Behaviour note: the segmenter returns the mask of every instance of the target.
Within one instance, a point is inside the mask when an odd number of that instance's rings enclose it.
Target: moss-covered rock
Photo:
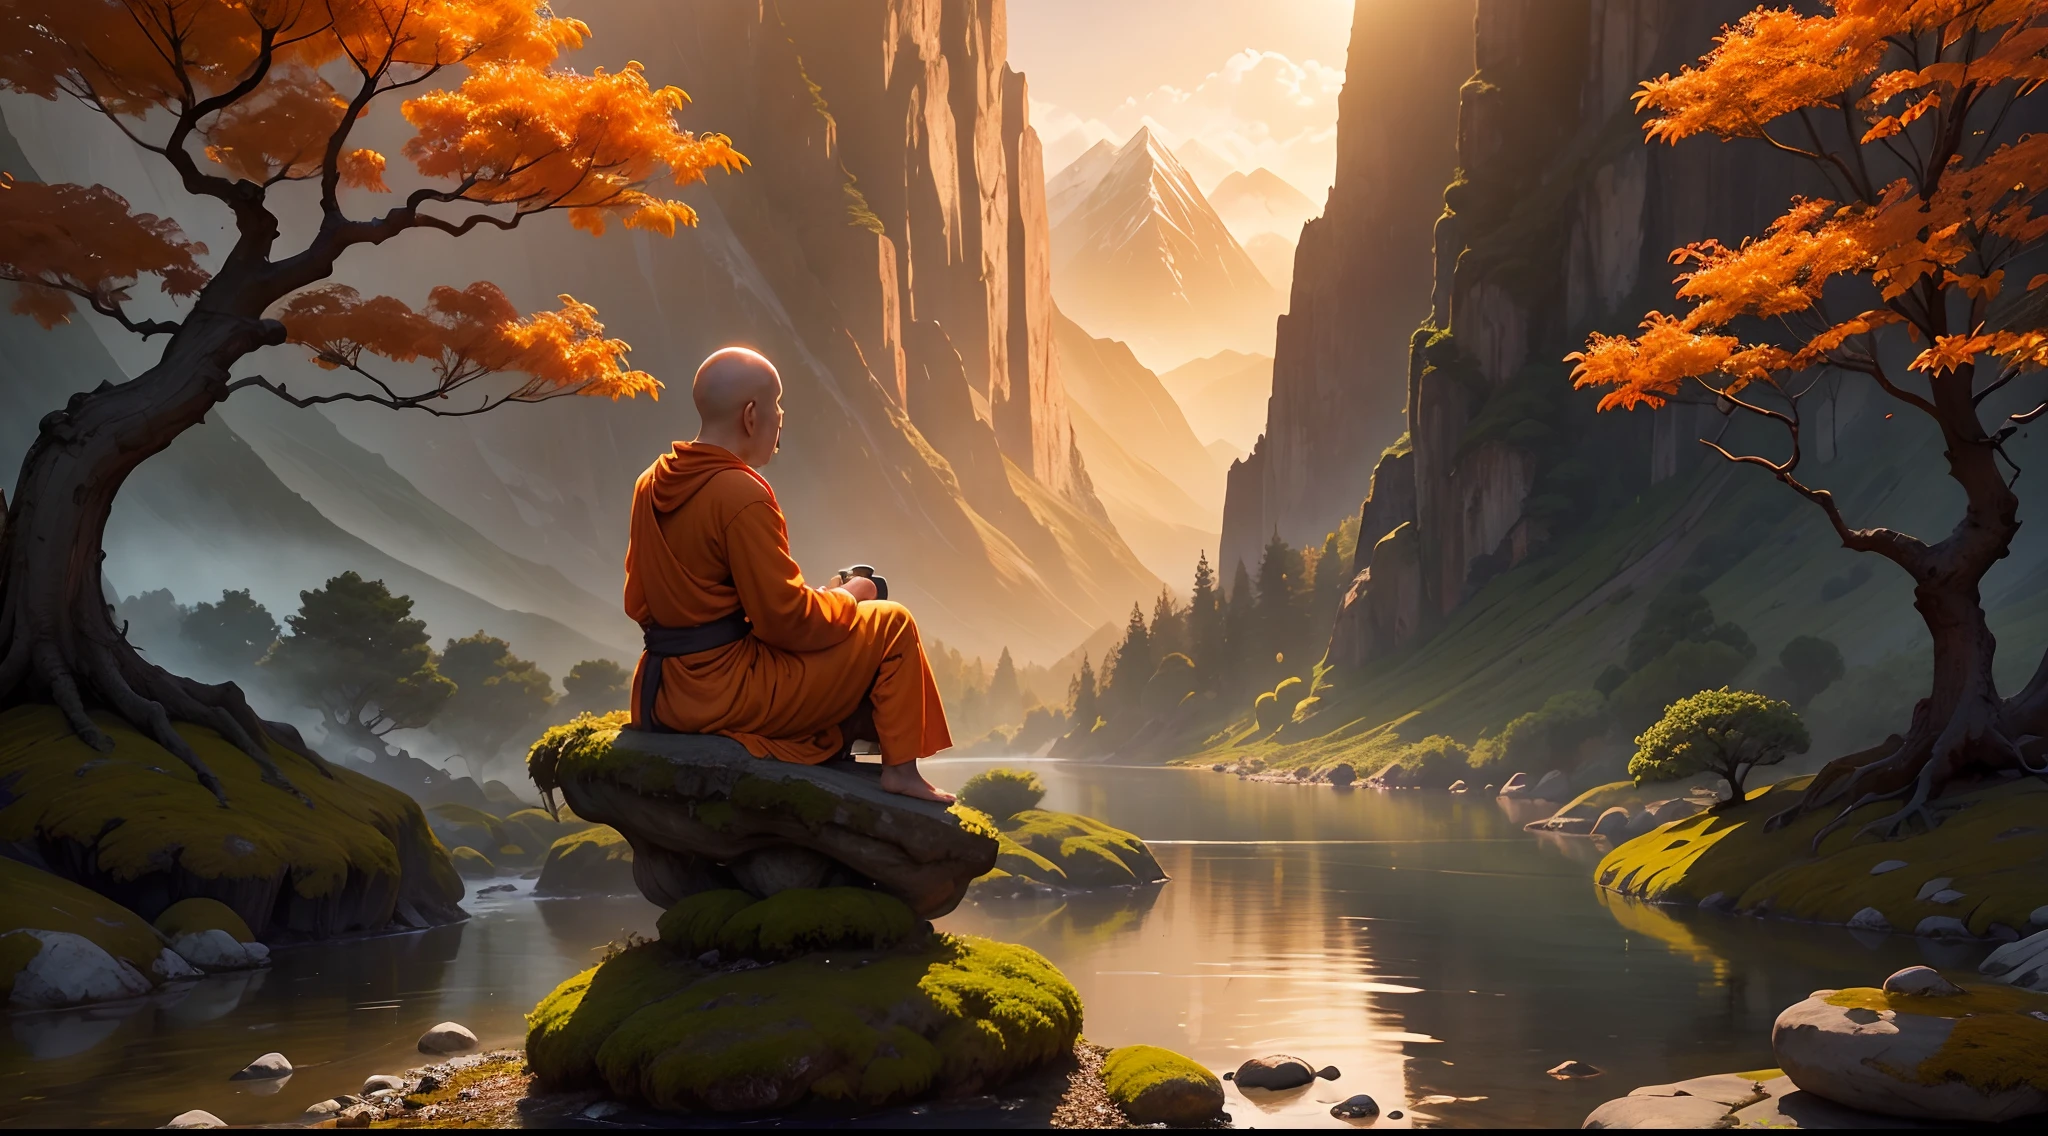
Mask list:
[[[1939,801],[1946,818],[1936,828],[1888,842],[1856,837],[1860,827],[1894,812],[1896,802],[1866,806],[1813,849],[1813,836],[1833,817],[1833,809],[1811,814],[1770,833],[1763,822],[1795,802],[1811,778],[1800,777],[1750,792],[1743,803],[1664,825],[1613,849],[1595,871],[1599,885],[1629,896],[1659,902],[1717,906],[1814,922],[1845,924],[1866,908],[1876,910],[1890,927],[1911,932],[1928,918],[1954,918],[1977,936],[1989,935],[1994,924],[2025,930],[2031,913],[2048,902],[2048,786],[2034,779],[2017,780]],[[1872,873],[1886,861],[1903,861],[1904,867]],[[1948,879],[1943,889],[1927,891],[1930,880]],[[1962,895],[1936,902],[1944,890]]]
[[[766,967],[706,972],[663,943],[640,945],[567,982],[540,1004],[530,1019],[529,1062],[545,1086],[602,1084],[612,1094],[660,1109],[730,1112],[784,1108],[807,1098],[878,1106],[930,1094],[961,1095],[982,1091],[1070,1050],[1082,1024],[1079,997],[1055,968],[1027,948],[965,936],[933,935],[890,949],[837,948]]]
[[[1017,813],[1002,825],[1001,853],[997,866],[1015,878],[1048,888],[1068,890],[1137,885],[1163,881],[1166,877],[1146,845],[1133,834],[1081,815],[1032,809]]]
[[[230,908],[216,900],[200,897],[177,901],[159,915],[154,922],[155,929],[170,940],[183,935],[217,930],[227,933],[239,943],[250,943],[256,940],[246,923]]]
[[[789,889],[761,901],[737,889],[711,890],[686,898],[665,913],[657,925],[662,942],[690,956],[714,949],[726,958],[783,959],[835,947],[882,948],[904,941],[919,931],[919,921],[900,900],[869,888],[836,887],[817,889]]]
[[[463,878],[470,879],[490,878],[498,875],[498,868],[492,860],[477,849],[462,844],[451,851],[451,856],[458,872]]]
[[[1214,1119],[1224,1105],[1222,1082],[1213,1072],[1179,1053],[1156,1046],[1134,1045],[1112,1049],[1103,1060],[1101,1074],[1107,1094],[1131,1122],[1142,1125],[1162,1123],[1177,1126],[1198,1124]]]
[[[558,839],[551,845],[543,861],[535,894],[547,896],[590,894],[632,895],[636,889],[633,872],[633,850],[621,834],[608,826],[594,825]]]
[[[179,732],[222,782],[229,804],[223,809],[184,763],[112,715],[94,716],[114,745],[99,753],[76,738],[54,706],[22,705],[0,712],[0,842],[30,850],[50,869],[150,919],[181,899],[204,895],[228,905],[259,938],[309,938],[403,926],[426,926],[460,917],[461,881],[416,802],[398,790],[337,766],[316,763],[273,744],[269,755],[306,798],[263,782],[258,765],[211,730],[180,723]]]
[[[1947,993],[1898,993],[1870,987],[1818,992],[1784,1011],[1773,1026],[1772,1043],[1781,1068],[1801,1089],[1851,1107],[1881,1114],[1931,1120],[1997,1123],[2048,1111],[2048,997],[2006,986],[1946,986]]]
[[[11,859],[0,857],[0,1003],[12,996],[17,978],[44,949],[46,941],[31,932],[55,932],[81,936],[153,984],[165,978],[158,965],[167,944],[162,936],[137,914],[78,884]]]
[[[544,734],[530,756],[529,767],[537,785],[548,794],[558,789],[579,814],[628,834],[635,856],[646,858],[633,876],[647,897],[665,908],[693,892],[736,882],[760,898],[790,887],[817,887],[836,882],[872,882],[901,899],[921,917],[934,918],[955,907],[970,882],[993,866],[997,842],[979,814],[887,793],[879,787],[879,767],[817,768],[754,758],[730,738],[621,731],[582,719]]]

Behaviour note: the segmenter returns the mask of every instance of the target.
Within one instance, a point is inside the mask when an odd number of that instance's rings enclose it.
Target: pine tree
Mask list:
[[[1070,718],[1074,730],[1084,735],[1092,731],[1099,718],[1098,698],[1094,671],[1088,657],[1085,653],[1078,673],[1072,681],[1069,694]]]
[[[987,698],[988,713],[997,725],[1009,724],[1021,721],[1023,711],[1022,696],[1014,663],[1009,649],[1004,647],[990,681]]]
[[[1251,578],[1241,559],[1236,566],[1224,614],[1226,648],[1224,654],[1225,664],[1219,671],[1219,690],[1235,694],[1249,688],[1254,676],[1265,673],[1255,665],[1259,646],[1256,598]]]
[[[1215,576],[1204,551],[1198,559],[1187,617],[1190,654],[1197,666],[1200,689],[1212,691],[1219,690],[1219,678],[1225,672],[1226,644],[1222,600],[1217,591]]]
[[[1327,535],[1320,554],[1317,559],[1312,581],[1312,593],[1308,622],[1310,637],[1309,647],[1326,646],[1342,598],[1351,583],[1348,558],[1342,555],[1340,533],[1332,532]]]
[[[1112,708],[1119,710],[1136,706],[1155,663],[1145,618],[1141,607],[1134,601],[1127,623],[1125,636],[1116,649],[1113,666],[1106,668],[1107,700]]]
[[[1186,654],[1189,649],[1186,612],[1176,604],[1170,590],[1163,587],[1155,602],[1149,635],[1152,655],[1155,661],[1173,653]]]
[[[1302,617],[1304,608],[1300,592],[1301,556],[1279,536],[1276,530],[1263,552],[1257,580],[1256,614],[1258,647],[1253,656],[1252,677],[1262,686],[1284,674],[1300,673],[1300,641],[1304,636]]]

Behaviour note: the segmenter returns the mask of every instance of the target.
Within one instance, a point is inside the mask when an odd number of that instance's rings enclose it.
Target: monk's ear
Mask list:
[[[758,403],[754,400],[748,400],[741,408],[738,418],[739,424],[744,434],[750,436],[756,433],[758,428]]]

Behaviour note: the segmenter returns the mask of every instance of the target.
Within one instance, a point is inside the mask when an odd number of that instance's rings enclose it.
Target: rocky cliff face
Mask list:
[[[850,0],[830,5],[730,0],[678,5],[628,0],[563,0],[557,10],[592,24],[591,46],[563,61],[582,70],[642,60],[651,79],[688,90],[687,126],[731,134],[753,167],[687,191],[702,223],[668,240],[616,229],[595,240],[549,218],[509,234],[399,242],[343,267],[346,283],[419,302],[429,284],[495,280],[523,307],[549,307],[562,291],[597,306],[610,331],[634,345],[633,363],[669,383],[660,403],[559,402],[451,422],[364,409],[328,415],[346,438],[498,545],[556,569],[600,597],[617,596],[632,478],[673,440],[696,431],[686,387],[698,360],[724,343],[755,345],[778,363],[787,385],[785,447],[767,473],[786,505],[797,558],[814,576],[856,559],[882,564],[934,634],[971,651],[1050,659],[1160,586],[1116,532],[1090,486],[1055,365],[1043,168],[1022,77],[1006,68],[1001,0]],[[48,120],[36,159],[54,179],[115,184],[142,211],[173,214],[211,241],[220,219],[158,190],[122,140],[73,148],[64,139],[113,133],[52,103],[8,106]],[[325,387],[334,378],[278,351],[261,366],[299,388]],[[365,124],[365,142],[396,155],[403,129],[389,111]],[[290,435],[297,414],[263,432],[270,461],[302,444]],[[141,362],[119,332],[99,327],[125,368]],[[356,195],[348,207],[367,213],[383,201]]]
[[[1408,336],[1429,311],[1424,285],[1431,267],[1430,224],[1441,208],[1440,194],[1453,166],[1459,84],[1471,71],[1473,0],[1361,0],[1355,9],[1346,82],[1339,104],[1337,174],[1321,215],[1301,229],[1286,314],[1279,318],[1265,434],[1251,455],[1231,470],[1218,572],[1227,579],[1239,559],[1255,569],[1259,550],[1275,530],[1292,543],[1317,542],[1359,505],[1378,455],[1402,433]]]
[[[1665,297],[1664,253],[1686,241],[1754,232],[1800,185],[1783,163],[1762,162],[1748,145],[1693,141],[1674,148],[1645,146],[1628,96],[1641,80],[1683,66],[1707,47],[1719,26],[1741,15],[1741,3],[1670,5],[1641,0],[1478,0],[1474,42],[1477,72],[1461,89],[1457,122],[1457,170],[1435,229],[1435,273],[1427,324],[1410,339],[1405,440],[1378,461],[1363,510],[1357,574],[1331,642],[1331,661],[1354,666],[1385,656],[1430,633],[1492,576],[1532,555],[1606,504],[1689,467],[1697,459],[1702,407],[1651,416],[1594,416],[1591,395],[1571,392],[1564,358],[1590,329],[1625,329]]]

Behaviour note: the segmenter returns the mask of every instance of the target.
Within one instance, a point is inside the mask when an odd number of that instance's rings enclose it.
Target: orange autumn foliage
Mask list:
[[[650,84],[638,63],[583,75],[555,65],[561,53],[581,46],[592,33],[584,22],[555,15],[544,0],[0,0],[0,89],[83,102],[179,169],[189,190],[227,200],[294,182],[317,182],[328,221],[313,250],[324,257],[354,243],[377,244],[406,229],[513,228],[525,215],[561,209],[577,228],[601,234],[610,220],[668,235],[697,221],[693,209],[667,192],[747,164],[724,135],[685,132],[674,119],[688,98],[679,88]],[[437,385],[420,398],[437,398],[483,374],[514,371],[530,379],[509,397],[523,402],[566,392],[618,397],[657,392],[660,384],[624,364],[625,343],[606,337],[593,309],[564,297],[561,310],[521,316],[495,287],[480,283],[465,290],[435,289],[420,312],[390,298],[362,299],[346,288],[322,288],[286,297],[273,312],[324,366],[361,370],[364,353],[428,364]],[[171,221],[130,214],[122,198],[103,188],[18,184],[0,194],[0,277],[25,283],[16,307],[48,325],[68,319],[77,297],[117,319],[137,279],[153,275],[171,298],[193,297],[206,286],[205,248],[185,240]],[[349,142],[356,123],[395,91],[413,135],[401,148],[418,183],[402,204],[364,221],[349,221],[341,211],[340,192],[391,193],[387,155]]]
[[[1673,143],[1698,135],[1754,139],[1814,162],[1837,187],[1839,199],[1800,198],[1762,234],[1732,247],[1710,239],[1676,250],[1678,297],[1692,305],[1680,315],[1650,312],[1634,336],[1595,333],[1573,356],[1575,386],[1605,388],[1599,409],[1660,407],[1693,380],[1730,399],[1758,382],[1777,389],[1789,375],[1829,365],[1870,374],[1894,396],[1906,393],[1884,374],[1872,338],[1886,325],[1904,324],[1923,347],[1910,367],[1929,375],[1961,375],[1966,388],[1979,362],[1993,363],[2007,376],[2048,363],[2048,345],[2033,327],[2001,327],[1993,303],[2006,287],[2005,266],[2048,237],[2048,217],[2036,212],[2048,183],[2048,135],[2031,135],[1990,146],[1979,141],[2000,100],[2025,97],[2048,78],[2048,1],[2029,0],[1839,0],[1823,15],[1759,9],[1725,31],[1697,65],[1644,83],[1636,98],[1649,140]],[[1852,124],[1838,144],[1824,144],[1817,122]]]

